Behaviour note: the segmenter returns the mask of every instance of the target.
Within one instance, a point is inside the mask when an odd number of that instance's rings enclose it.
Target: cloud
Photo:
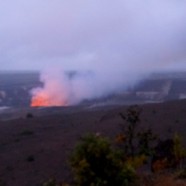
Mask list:
[[[83,0],[75,1],[76,0],[62,1],[57,0],[51,1],[47,0],[44,2],[40,0],[27,2],[20,0],[15,1],[0,1],[1,43],[0,49],[1,63],[8,62],[2,66],[6,69],[7,63],[9,68],[41,68],[45,66],[57,63],[66,68],[74,69],[78,68],[81,63],[82,68],[93,68],[97,62],[103,66],[108,63],[121,65],[130,68],[134,68],[139,62],[149,66],[163,66],[164,63],[172,61],[178,62],[181,59],[185,58],[185,31],[186,1],[164,0],[163,1],[157,0],[145,1],[131,0],[105,1],[91,0],[87,1]],[[88,60],[84,62],[85,56],[93,56]],[[82,62],[76,59],[81,56]],[[154,61],[158,64],[154,65]]]
[[[139,79],[155,71],[174,70],[186,70],[186,65],[185,61],[186,57],[186,1],[182,0],[119,0],[115,1],[111,0],[77,0],[60,0],[46,1],[38,0],[26,1],[22,0],[12,1],[6,1],[0,0],[0,59],[1,69],[42,69],[58,67],[65,71],[69,70],[84,71],[91,71],[93,75],[86,77],[79,77],[71,82],[72,87],[82,86],[87,88],[89,95],[96,89],[97,93],[95,96],[101,95],[107,92],[118,91],[123,85],[127,86],[132,85]]]

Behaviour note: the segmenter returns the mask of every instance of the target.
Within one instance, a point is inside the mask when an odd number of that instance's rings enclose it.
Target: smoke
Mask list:
[[[72,0],[70,1],[61,3],[61,12],[57,8],[55,16],[51,18],[47,17],[49,22],[41,28],[47,28],[44,36],[36,34],[37,44],[39,54],[44,57],[40,58],[40,62],[47,64],[49,70],[45,71],[41,73],[41,80],[45,86],[32,90],[33,100],[40,94],[44,94],[51,105],[67,105],[76,104],[85,99],[91,99],[96,98],[124,90],[131,86],[133,86],[140,80],[153,72],[163,71],[186,70],[186,26],[185,22],[186,18],[186,1],[182,0],[179,1],[175,0],[117,0],[118,1],[106,0],[100,1],[96,0],[85,1],[81,0],[76,2]],[[73,72],[77,72],[70,77],[67,72]],[[58,72],[52,69],[57,66]],[[46,26],[51,24],[52,27]]]
[[[44,83],[44,85],[41,89],[41,87],[33,89],[31,92],[32,96],[32,99],[31,106],[58,106],[65,105],[69,104],[69,97],[70,95],[68,81],[65,76],[56,69],[55,72],[53,71],[43,73],[40,78],[40,81]]]

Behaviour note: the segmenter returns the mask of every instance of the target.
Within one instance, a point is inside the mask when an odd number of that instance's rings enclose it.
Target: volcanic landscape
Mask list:
[[[183,144],[186,145],[186,73],[154,74],[134,87],[132,87],[122,93],[106,96],[100,99],[90,100],[85,100],[80,104],[75,106],[53,107],[30,107],[31,96],[29,92],[35,87],[43,85],[39,81],[39,74],[27,72],[21,73],[15,73],[0,73],[0,80],[0,137],[0,185],[5,186],[38,186],[50,178],[54,178],[59,182],[61,181],[70,182],[72,177],[68,161],[69,157],[78,141],[83,136],[88,133],[95,133],[115,139],[116,135],[121,132],[121,126],[124,122],[120,116],[120,113],[125,113],[129,105],[138,104],[142,110],[140,126],[139,124],[140,129],[151,128],[155,134],[159,135],[162,140],[171,137],[176,133],[180,134],[183,138]]]

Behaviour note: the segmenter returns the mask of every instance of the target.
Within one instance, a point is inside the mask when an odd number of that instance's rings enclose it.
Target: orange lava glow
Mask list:
[[[65,106],[68,105],[64,103],[66,102],[59,101],[55,99],[48,97],[49,96],[43,93],[40,93],[40,94],[33,96],[31,102],[31,107],[42,107],[57,106]]]

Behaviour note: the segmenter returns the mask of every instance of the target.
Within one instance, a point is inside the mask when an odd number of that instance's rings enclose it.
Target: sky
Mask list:
[[[43,84],[43,87],[37,87],[31,90],[32,99],[35,105],[42,100],[43,104],[56,105],[71,105],[76,104],[85,99],[93,99],[128,89],[155,72],[186,71],[186,0],[33,0],[29,1],[23,0],[0,0],[0,71],[7,70],[40,70],[40,80]],[[76,71],[77,73],[71,78],[67,77],[66,71]]]
[[[166,70],[186,70],[186,0],[86,0],[34,0],[30,1],[20,0],[0,0],[0,70],[40,70],[54,68],[60,68],[66,70],[94,71],[106,74],[111,77],[114,73],[122,72],[141,73]]]

